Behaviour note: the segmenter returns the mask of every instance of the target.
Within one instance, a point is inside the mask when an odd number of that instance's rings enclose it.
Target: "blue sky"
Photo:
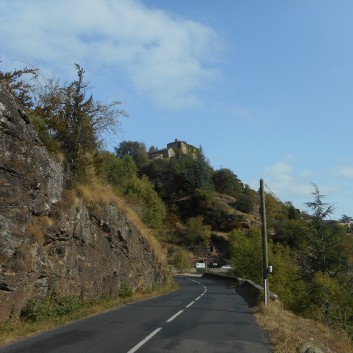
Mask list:
[[[0,51],[1,69],[21,68],[24,64],[37,66],[49,77],[53,71],[65,81],[75,78],[74,62],[85,68],[87,78],[91,83],[93,96],[105,102],[119,99],[130,116],[122,122],[123,134],[106,136],[106,147],[111,150],[124,139],[144,142],[147,147],[154,145],[161,148],[176,138],[197,146],[201,144],[214,169],[228,168],[234,171],[242,181],[257,190],[260,178],[281,201],[291,201],[296,207],[305,210],[304,202],[312,200],[313,182],[326,197],[327,202],[336,204],[335,219],[345,214],[353,217],[353,157],[352,153],[353,107],[353,2],[349,0],[153,0],[0,0]]]

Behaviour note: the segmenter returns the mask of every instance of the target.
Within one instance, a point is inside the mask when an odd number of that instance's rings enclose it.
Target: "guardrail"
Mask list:
[[[250,299],[249,304],[255,305],[259,304],[259,302],[263,300],[264,294],[264,288],[250,280],[248,280],[228,275],[209,272],[203,274],[203,276],[214,280],[222,281],[226,283],[234,285],[239,294],[244,295],[249,299]],[[278,301],[278,297],[274,292],[269,292],[269,298],[274,301]]]

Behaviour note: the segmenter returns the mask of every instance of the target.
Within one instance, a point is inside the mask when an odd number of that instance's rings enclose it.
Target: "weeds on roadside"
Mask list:
[[[166,285],[153,284],[144,290],[139,292],[133,293],[131,288],[127,286],[123,287],[118,297],[113,297],[96,299],[92,299],[85,301],[81,301],[79,297],[71,296],[61,296],[53,290],[49,291],[47,295],[40,300],[30,301],[22,313],[21,317],[13,317],[0,323],[0,345],[14,341],[17,339],[29,336],[37,332],[43,331],[71,322],[104,312],[128,303],[149,298],[154,296],[168,293],[177,289],[177,283],[173,281],[169,281]]]

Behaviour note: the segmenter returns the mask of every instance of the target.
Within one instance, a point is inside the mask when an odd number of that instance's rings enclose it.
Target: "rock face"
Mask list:
[[[0,321],[20,312],[28,300],[42,296],[47,292],[48,288],[53,288],[65,295],[78,295],[84,298],[100,297],[104,295],[117,295],[123,285],[136,289],[148,287],[157,282],[161,283],[167,279],[166,264],[156,259],[149,244],[145,239],[113,202],[96,205],[88,204],[76,197],[72,191],[65,190],[66,176],[64,165],[49,155],[24,113],[18,109],[15,101],[0,84]]]

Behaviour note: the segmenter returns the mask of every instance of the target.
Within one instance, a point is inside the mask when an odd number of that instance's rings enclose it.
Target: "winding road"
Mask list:
[[[180,288],[172,293],[147,300],[136,302],[96,316],[70,324],[0,348],[0,353],[149,353],[162,353],[166,352],[183,353],[267,353],[271,351],[265,333],[257,324],[254,316],[246,301],[236,293],[235,289],[224,284],[204,278],[187,276],[175,276],[176,280],[180,283]]]

